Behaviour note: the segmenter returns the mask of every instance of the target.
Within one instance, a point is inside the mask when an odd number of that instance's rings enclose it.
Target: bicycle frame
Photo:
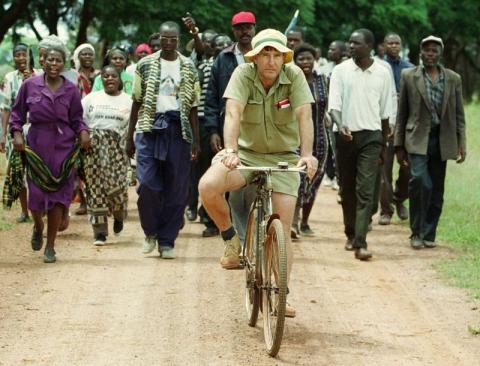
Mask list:
[[[273,191],[272,173],[276,171],[287,172],[305,172],[300,168],[288,168],[288,163],[279,163],[277,167],[236,167],[240,170],[250,170],[257,174],[251,182],[256,185],[256,195],[249,212],[246,236],[241,261],[245,269],[246,280],[245,297],[248,321],[249,326],[255,327],[260,309],[263,313],[264,329],[264,335],[268,354],[275,357],[280,347],[283,335],[285,316],[286,296],[288,292],[287,281],[287,258],[283,226],[278,215],[273,213],[272,195]],[[274,258],[278,260],[277,265],[273,264]]]
[[[251,184],[256,184],[257,188],[255,198],[251,208],[249,214],[254,210],[257,210],[256,235],[255,251],[256,257],[256,264],[248,263],[243,259],[243,265],[251,266],[255,265],[256,272],[259,268],[258,263],[261,263],[263,252],[263,245],[266,235],[271,217],[273,213],[272,202],[272,195],[273,191],[272,176],[272,172],[296,172],[303,173],[305,172],[304,168],[288,168],[288,164],[284,163],[279,163],[279,167],[253,167],[241,166],[237,167],[237,170],[244,170],[253,171],[258,174],[253,180]],[[243,258],[246,258],[245,245],[242,252]],[[261,287],[261,283],[257,283],[257,287]],[[257,276],[257,281],[259,280],[259,276]]]

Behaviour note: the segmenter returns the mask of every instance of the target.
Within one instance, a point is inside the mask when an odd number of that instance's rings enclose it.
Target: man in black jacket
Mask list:
[[[211,133],[211,144],[212,150],[216,153],[222,149],[224,112],[225,112],[225,102],[223,99],[223,94],[234,70],[238,65],[245,62],[243,55],[252,49],[251,41],[255,33],[255,18],[253,14],[249,12],[241,12],[236,14],[232,18],[232,29],[237,42],[228,47],[221,52],[216,59],[212,67],[211,73],[211,77],[206,96],[205,109],[206,128]]]
[[[204,111],[205,127],[210,135],[210,146],[214,154],[223,149],[223,130],[225,111],[225,102],[223,97],[226,87],[235,68],[240,64],[245,62],[243,55],[252,49],[251,41],[255,34],[255,27],[256,21],[253,13],[243,11],[236,14],[232,17],[232,29],[236,42],[222,51],[217,57],[214,62],[211,71],[211,76],[206,96]],[[245,228],[244,228],[249,208],[244,199],[244,189],[230,193],[229,202],[232,209],[232,217],[238,232],[240,238],[243,242]]]

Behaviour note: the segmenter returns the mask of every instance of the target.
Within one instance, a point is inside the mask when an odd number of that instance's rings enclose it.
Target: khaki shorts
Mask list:
[[[299,159],[298,155],[294,153],[277,153],[267,154],[259,153],[248,150],[239,150],[238,155],[243,166],[249,166],[276,167],[278,162],[288,162],[290,167],[295,167]],[[272,183],[274,192],[286,194],[297,197],[300,183],[300,173],[292,172],[272,172]],[[243,171],[239,171],[246,180],[247,184],[250,184],[255,176],[255,172],[249,171]],[[220,163],[225,155],[225,150],[220,150],[212,160],[212,164]]]

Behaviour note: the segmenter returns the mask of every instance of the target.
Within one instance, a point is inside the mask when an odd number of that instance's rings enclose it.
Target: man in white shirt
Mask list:
[[[355,258],[362,260],[368,260],[373,255],[367,249],[366,237],[374,203],[375,184],[379,168],[379,164],[385,152],[385,144],[389,131],[389,118],[392,112],[392,90],[391,76],[387,68],[380,64],[370,56],[374,43],[374,37],[371,31],[364,29],[360,29],[353,32],[349,41],[352,58],[342,63],[334,68],[331,77],[329,97],[329,109],[334,121],[339,127],[340,138],[337,145],[338,153],[338,164],[342,188],[341,192],[345,231],[347,237],[346,250],[355,250]]]

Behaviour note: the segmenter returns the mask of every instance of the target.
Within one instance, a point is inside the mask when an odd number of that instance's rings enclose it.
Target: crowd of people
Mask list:
[[[87,214],[95,245],[105,245],[109,236],[108,217],[113,216],[113,234],[121,234],[127,214],[128,186],[136,185],[140,223],[145,235],[142,253],[149,254],[156,248],[163,259],[175,258],[175,241],[185,222],[199,219],[205,226],[203,237],[221,236],[226,248],[220,262],[224,269],[237,268],[253,191],[248,185],[253,176],[233,169],[239,165],[276,165],[279,161],[306,167],[307,175],[273,175],[273,205],[287,233],[289,274],[293,260],[289,239],[316,235],[308,223],[319,187],[322,183],[340,191],[337,198],[342,207],[346,250],[352,250],[356,259],[367,260],[373,256],[367,245],[367,233],[372,229],[372,216],[379,211],[379,225],[390,225],[395,208],[400,220],[410,219],[412,249],[435,248],[436,230],[442,208],[447,159],[463,162],[467,156],[461,82],[459,75],[439,64],[444,45],[441,38],[430,36],[419,41],[421,62],[417,67],[401,57],[403,41],[397,33],[388,33],[381,43],[385,54],[372,55],[377,42],[369,29],[356,29],[347,40],[332,40],[325,60],[319,49],[307,43],[302,28],[292,27],[284,33],[268,28],[256,34],[256,18],[252,12],[242,11],[231,17],[233,37],[209,29],[201,31],[189,13],[181,21],[192,38],[185,48],[189,55],[179,52],[181,27],[173,21],[165,22],[147,41],[134,48],[119,46],[108,51],[100,71],[95,68],[96,47],[87,43],[78,46],[71,57],[64,43],[54,34],[39,42],[39,69],[35,68],[30,46],[20,43],[12,48],[16,70],[6,75],[1,97],[2,123],[0,149],[6,152],[9,165],[2,199],[8,207],[18,198],[22,209],[17,222],[28,222],[33,216],[32,250],[43,248],[44,218],[48,218],[44,262],[56,261],[55,243],[57,232],[68,229],[71,200],[78,195],[81,204],[75,214]],[[395,154],[399,163],[398,180],[392,181]],[[286,314],[295,317],[295,309],[289,305]]]

